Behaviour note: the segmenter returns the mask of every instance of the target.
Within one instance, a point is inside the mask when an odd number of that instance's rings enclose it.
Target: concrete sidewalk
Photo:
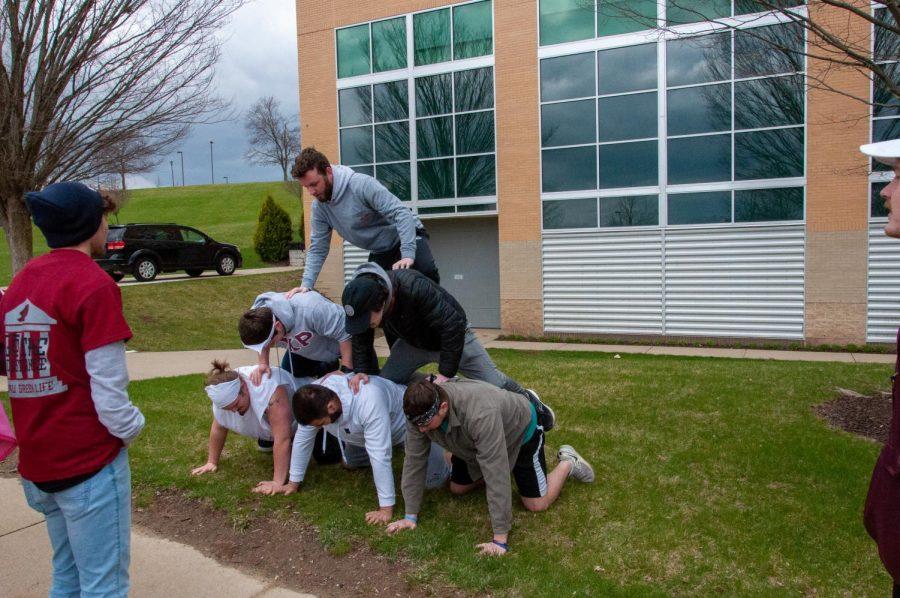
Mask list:
[[[131,596],[189,596],[193,598],[299,598],[311,596],[288,590],[266,580],[257,578],[220,564],[191,547],[164,539],[138,527],[132,527]],[[0,478],[0,554],[4,555],[3,565],[0,569],[0,595],[10,598],[34,598],[48,595],[51,579],[51,549],[43,517],[27,506],[18,479]]]

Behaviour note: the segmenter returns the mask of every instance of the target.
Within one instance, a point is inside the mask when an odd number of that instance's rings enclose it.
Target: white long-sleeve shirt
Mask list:
[[[127,391],[129,380],[125,356],[125,345],[124,340],[102,346],[85,353],[85,362],[87,371],[90,377],[91,397],[99,419],[112,435],[122,440],[127,447],[140,433],[145,425],[145,418],[138,408],[130,401]]]
[[[406,426],[402,403],[405,387],[376,376],[370,376],[368,383],[360,385],[360,392],[354,396],[348,385],[349,376],[333,375],[324,380],[316,382],[336,393],[341,401],[343,413],[337,422],[325,426],[325,430],[336,436],[340,442],[365,448],[369,457],[380,507],[394,506],[396,497],[391,460],[393,446],[404,442]],[[296,483],[303,482],[313,450],[318,427],[300,425],[294,437],[290,470],[290,481]]]

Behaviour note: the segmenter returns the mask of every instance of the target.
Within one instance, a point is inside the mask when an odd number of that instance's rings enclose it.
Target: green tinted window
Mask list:
[[[405,119],[409,117],[408,89],[407,80],[397,81],[373,85],[374,109],[375,122],[380,122]]]
[[[452,116],[424,119],[417,119],[416,124],[417,158],[427,158],[453,155],[453,143]]]
[[[344,89],[339,91],[339,122],[340,126],[347,126],[365,124],[371,123],[371,94],[369,85],[360,87]]]
[[[592,146],[549,150],[542,150],[542,191],[549,192],[593,189],[597,189],[597,146]]]
[[[495,195],[496,188],[495,155],[490,155],[484,156],[463,157],[456,160],[457,176],[457,197],[473,197]]]
[[[686,224],[731,223],[731,192],[725,192],[674,194],[668,196],[668,222],[673,225]]]
[[[452,75],[448,73],[418,78],[415,80],[416,110],[417,116],[429,116],[448,113],[452,112]]]
[[[548,104],[541,107],[541,135],[543,147],[564,146],[591,143],[596,142],[596,115],[594,102],[590,100],[582,100],[580,101]]]
[[[747,80],[735,82],[734,97],[735,129],[747,129],[796,124],[803,124],[805,110],[804,75]]]
[[[409,134],[409,126],[407,122],[394,123],[379,125],[375,125],[375,162],[389,162],[409,159],[409,147],[410,143]]]
[[[597,227],[597,200],[593,198],[556,201],[543,201],[543,229],[593,228]]]
[[[639,31],[656,27],[657,11],[656,0],[600,0],[597,12],[597,36],[603,36],[614,35]]]
[[[494,107],[493,71],[491,67],[468,70],[454,73],[455,93],[455,110],[462,111],[488,109]]]
[[[644,196],[610,197],[600,199],[600,227],[645,226],[654,226],[658,224],[658,197],[654,195]]]
[[[454,168],[453,159],[441,159],[437,160],[418,161],[418,169],[418,197],[420,200],[454,198]]]
[[[667,148],[668,158],[669,184],[681,184],[730,181],[732,177],[731,170],[731,134],[669,139]]]
[[[456,127],[456,155],[494,152],[494,111],[485,111],[458,115],[455,117]]]
[[[736,31],[734,36],[735,74],[736,78],[770,75],[804,71],[803,63],[804,29],[801,24],[785,24]]]
[[[410,164],[409,162],[377,165],[376,170],[376,178],[392,193],[402,201],[409,201],[411,198],[411,187]]]
[[[425,65],[447,61],[451,59],[450,44],[450,9],[448,8],[414,15],[413,21],[414,37],[414,47],[415,65]]]
[[[888,184],[883,182],[881,183],[871,183],[871,217],[887,217],[889,214],[889,210],[884,207],[884,200],[880,195],[880,193]]]
[[[599,138],[601,142],[658,137],[658,118],[657,93],[646,93],[606,97],[598,99],[599,129]]]
[[[735,180],[745,180],[804,176],[804,130],[801,126],[796,128],[778,129],[740,133],[736,133],[734,139],[734,171]]]
[[[407,67],[406,29],[405,18],[401,17],[384,21],[372,23],[372,60],[374,73]]]
[[[695,134],[731,130],[731,84],[722,84],[683,88],[667,91],[668,131],[669,135]]]
[[[731,16],[731,0],[667,0],[667,19],[669,24],[674,25],[724,18]]]
[[[769,189],[742,191],[735,191],[735,222],[753,222],[799,220],[803,220],[803,198],[804,194],[802,188],[785,188],[781,189]]]
[[[599,188],[614,188],[648,186],[654,186],[658,184],[658,145],[656,141],[647,141],[617,144],[605,144],[599,146]]]
[[[336,30],[337,44],[338,77],[341,78],[367,74],[371,72],[370,63],[369,24]]]
[[[481,2],[463,5],[453,9],[454,59],[461,59],[487,55],[493,53],[492,34],[492,2],[488,0]]]
[[[540,0],[540,45],[546,45],[585,39],[594,38],[594,10],[593,3],[582,0]]]
[[[364,164],[373,162],[372,133],[372,126],[365,126],[348,129],[344,129],[340,131],[340,139],[341,163],[347,165]]]

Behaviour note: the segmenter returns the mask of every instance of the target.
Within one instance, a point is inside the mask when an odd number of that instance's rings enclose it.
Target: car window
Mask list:
[[[201,244],[206,242],[205,237],[198,232],[191,229],[184,228],[180,230],[184,240],[185,241],[191,243],[196,243]]]
[[[182,239],[180,229],[177,227],[165,226],[167,227],[159,227],[159,232],[155,238],[161,241],[181,241]]]

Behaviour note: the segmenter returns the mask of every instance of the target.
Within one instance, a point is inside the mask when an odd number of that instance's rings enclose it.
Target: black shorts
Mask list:
[[[547,492],[546,463],[544,449],[544,436],[542,428],[538,427],[528,442],[521,447],[512,471],[520,496],[524,498],[537,498],[545,496]],[[476,483],[470,473],[468,464],[454,454],[451,459],[451,468],[450,482],[460,485],[470,485]]]

